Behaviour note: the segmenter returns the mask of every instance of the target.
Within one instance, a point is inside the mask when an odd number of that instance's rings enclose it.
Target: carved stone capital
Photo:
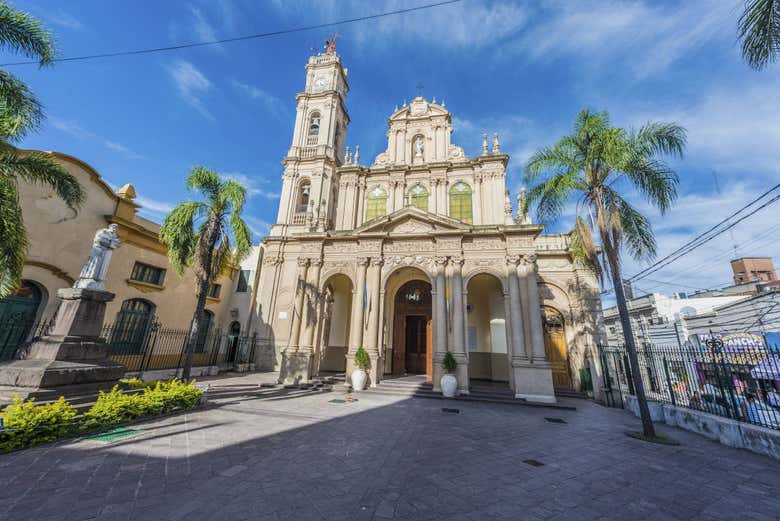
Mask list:
[[[324,265],[324,260],[321,258],[317,258],[315,259],[311,259],[310,264],[311,262],[311,266],[318,267],[322,267],[323,263]]]
[[[520,262],[525,266],[536,266],[537,256],[536,254],[527,254],[522,256],[521,257]]]
[[[307,267],[308,267],[310,263],[310,259],[305,257],[298,257],[297,262],[298,266],[302,268]]]
[[[448,257],[444,256],[438,256],[434,257],[434,263],[438,266],[446,266],[448,261]]]
[[[508,265],[512,266],[516,266],[520,263],[522,256],[517,254],[511,254],[506,256],[506,261]]]
[[[356,260],[356,262],[358,266],[367,266],[369,263],[369,258],[367,257],[358,257]]]
[[[461,257],[454,257],[450,258],[450,264],[451,264],[456,267],[462,267],[465,261],[466,260]]]
[[[382,258],[371,258],[371,266],[377,266],[381,267],[384,263],[384,259]]]

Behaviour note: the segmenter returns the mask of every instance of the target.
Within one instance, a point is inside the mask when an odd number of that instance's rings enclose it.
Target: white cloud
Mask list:
[[[522,55],[532,59],[545,60],[561,57],[581,58],[580,64],[585,67],[615,66],[616,61],[624,62],[636,78],[643,78],[663,70],[689,53],[715,39],[734,38],[736,14],[734,8],[737,3],[720,0],[691,0],[674,7],[645,1],[592,0],[573,2],[560,0],[545,4],[534,18],[535,22],[521,37],[505,47],[505,53]]]
[[[763,82],[748,82],[713,88],[691,103],[664,110],[638,121],[657,120],[675,121],[688,129],[688,155],[696,164],[722,172],[759,173],[770,179],[777,178],[780,158],[780,98],[777,94],[777,87],[780,77],[779,73],[765,72]]]
[[[53,127],[74,137],[80,139],[97,141],[110,150],[117,152],[129,159],[146,159],[144,156],[133,151],[126,146],[117,142],[103,137],[95,133],[83,128],[80,124],[75,121],[69,120],[65,120],[54,117],[50,117],[48,120]]]
[[[176,205],[172,203],[149,198],[139,195],[134,201],[142,207],[141,211],[145,210],[148,213],[157,216],[163,216],[168,214]]]
[[[281,194],[267,189],[262,186],[268,184],[269,180],[254,176],[250,177],[244,174],[238,173],[224,173],[221,177],[225,179],[230,179],[235,181],[244,186],[249,197],[261,197],[273,200],[277,200]]]
[[[179,59],[174,62],[168,67],[168,71],[182,99],[207,118],[213,120],[214,116],[205,108],[201,97],[212,88],[212,83],[191,63],[187,61]]]
[[[79,30],[83,28],[83,24],[76,18],[60,8],[55,11],[49,12],[46,13],[45,18],[51,24],[74,30]]]
[[[253,85],[247,84],[234,79],[230,81],[234,88],[235,88],[250,98],[259,102],[264,106],[266,110],[274,116],[283,119],[289,117],[289,112],[283,101],[279,98]]]
[[[514,3],[506,2],[496,2],[488,5],[467,1],[438,7],[386,17],[349,26],[348,38],[358,43],[357,48],[368,46],[386,48],[404,42],[419,45],[421,41],[440,47],[482,47],[506,37],[525,25],[529,18],[527,9]],[[391,0],[368,2],[360,0],[334,0],[330,1],[288,0],[283,2],[277,0],[272,3],[283,14],[295,19],[306,17],[307,21],[315,21],[323,23],[356,16],[376,14],[419,6],[420,2],[404,0]]]
[[[252,232],[256,237],[256,238],[260,238],[268,234],[270,230],[271,224],[261,219],[256,218],[252,216],[242,216],[243,219],[249,227]]]

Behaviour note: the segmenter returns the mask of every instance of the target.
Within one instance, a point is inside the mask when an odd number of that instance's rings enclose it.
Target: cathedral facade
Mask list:
[[[280,380],[287,383],[304,382],[321,373],[352,371],[354,353],[362,345],[370,356],[369,380],[373,386],[394,375],[425,374],[438,390],[443,356],[451,351],[457,362],[458,392],[466,394],[475,381],[508,386],[517,398],[554,403],[556,389],[579,389],[584,370],[597,368],[596,344],[600,328],[600,305],[597,281],[591,271],[572,262],[568,234],[547,235],[524,214],[514,215],[504,173],[510,157],[500,151],[499,139],[483,137],[481,155],[469,158],[452,140],[452,117],[444,104],[418,97],[389,116],[386,149],[365,167],[357,150],[344,149],[349,119],[345,103],[348,91],[347,70],[333,51],[309,57],[305,89],[297,95],[297,111],[292,143],[285,160],[278,218],[264,244],[256,305],[258,334],[279,349]]]

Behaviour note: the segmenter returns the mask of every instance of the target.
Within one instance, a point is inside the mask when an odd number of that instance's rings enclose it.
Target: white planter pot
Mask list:
[[[355,369],[351,375],[352,388],[357,391],[361,391],[365,389],[368,376],[364,370],[360,369]]]
[[[440,382],[442,393],[445,397],[451,398],[456,396],[458,383],[457,379],[454,375],[450,374],[444,374],[441,379]]]

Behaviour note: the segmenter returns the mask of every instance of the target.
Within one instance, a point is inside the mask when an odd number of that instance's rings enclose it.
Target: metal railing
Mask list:
[[[184,366],[189,335],[189,330],[164,327],[156,321],[147,325],[137,325],[131,329],[125,327],[120,323],[104,325],[101,336],[112,346],[112,359],[126,366],[128,372],[139,372],[168,369],[179,369]],[[221,371],[231,370],[248,371],[247,365],[254,362],[254,355],[257,342],[256,334],[252,336],[223,334],[220,329],[211,329],[207,333],[200,335],[193,353],[192,367],[215,366]]]
[[[38,321],[21,318],[14,318],[0,321],[0,362],[14,359],[18,350],[22,345],[48,333],[52,323],[51,319]]]
[[[742,346],[725,348],[721,345],[704,345],[662,346],[645,344],[637,347],[640,375],[648,399],[697,410],[747,423],[780,430],[780,349],[773,347]],[[603,388],[606,404],[615,407],[624,407],[623,395],[633,394],[636,375],[632,375],[625,347],[620,346],[599,346],[603,372]]]

